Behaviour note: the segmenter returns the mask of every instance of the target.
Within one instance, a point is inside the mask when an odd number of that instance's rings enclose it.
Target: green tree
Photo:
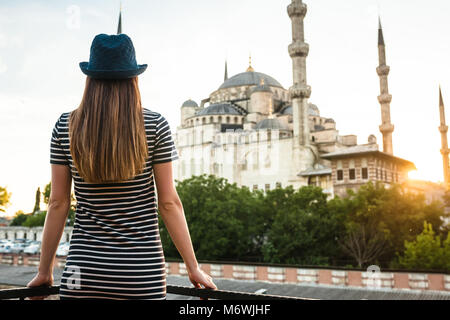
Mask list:
[[[280,263],[327,265],[336,254],[337,240],[343,231],[343,215],[341,211],[329,210],[327,203],[327,197],[320,187],[309,186],[294,190],[292,186],[268,192],[267,197],[273,216],[273,222],[268,233],[268,238],[263,248],[265,262]]]
[[[9,204],[10,200],[11,193],[8,193],[6,188],[0,186],[0,212],[5,212],[6,206]]]
[[[216,177],[212,175],[200,175],[181,181],[177,181],[177,191],[183,204],[184,211],[189,228],[193,245],[198,258],[204,260],[242,260],[244,256],[255,255],[259,241],[255,239],[259,231],[252,224],[254,220],[254,216],[258,211],[258,197],[247,188],[240,188],[235,184],[228,183],[226,179]],[[165,227],[161,221],[160,232],[165,252],[168,257],[180,257]]]
[[[442,204],[438,202],[427,203],[424,195],[409,192],[400,185],[395,184],[387,188],[382,184],[369,182],[365,185],[361,186],[357,192],[349,190],[347,196],[343,198],[336,197],[335,201],[340,203],[340,207],[347,213],[346,235],[339,240],[342,250],[360,266],[372,264],[377,264],[384,267],[389,267],[391,262],[395,261],[397,254],[404,251],[404,240],[411,241],[421,232],[423,223],[425,220],[430,222],[436,230],[440,230],[443,223],[442,219],[444,212]]]
[[[422,233],[418,235],[414,241],[405,241],[405,250],[403,254],[399,256],[398,266],[408,269],[429,269],[450,270],[450,232],[448,235],[446,240],[442,242],[440,235],[436,235],[431,224],[424,222],[424,227]]]
[[[42,192],[43,198],[44,203],[48,206],[51,192],[51,182],[49,182],[45,187],[43,194]]]
[[[22,211],[20,210],[16,212],[14,217],[10,223],[9,225],[12,226],[22,226],[23,224],[26,220],[29,215],[30,214],[26,214]]]
[[[40,206],[41,194],[39,186],[36,192],[35,201],[34,209],[33,210],[33,214],[34,214],[39,211],[40,211]]]
[[[44,211],[40,211],[32,215],[28,215],[26,219],[23,223],[22,226],[29,227],[35,227],[44,226],[46,214],[48,212]]]

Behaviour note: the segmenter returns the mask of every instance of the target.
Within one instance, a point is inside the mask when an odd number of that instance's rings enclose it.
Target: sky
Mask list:
[[[410,177],[438,182],[443,180],[440,148],[438,88],[441,84],[445,103],[450,107],[450,60],[449,21],[450,2],[443,0],[309,0],[305,23],[305,36],[310,48],[307,64],[308,83],[312,88],[311,102],[318,106],[322,116],[333,118],[341,135],[356,134],[359,144],[367,143],[368,135],[374,134],[382,150],[382,137],[378,127],[381,123],[381,113],[377,98],[379,94],[379,79],[376,73],[378,61],[377,41],[378,15],[381,16],[386,46],[387,62],[390,66],[389,89],[392,95],[391,118],[394,125],[393,142],[394,155],[414,162],[418,170],[411,173]],[[50,180],[49,147],[52,128],[60,114],[75,109],[81,100],[85,79],[78,66],[80,61],[88,61],[90,44],[97,33],[116,33],[120,4],[119,0],[38,0],[0,0],[0,185],[12,192],[11,205],[6,209],[9,216],[19,210],[26,212],[33,210],[36,187],[43,188]],[[291,23],[286,9],[291,0],[122,0],[123,32],[132,38],[136,50],[138,63],[149,65],[148,70],[138,78],[144,107],[160,113],[167,118],[173,132],[180,123],[180,105],[189,98],[199,102],[219,87],[223,81],[225,60],[227,59],[229,76],[246,71],[250,53],[254,70],[273,76],[287,89],[292,85],[292,63],[286,47],[291,43]]]

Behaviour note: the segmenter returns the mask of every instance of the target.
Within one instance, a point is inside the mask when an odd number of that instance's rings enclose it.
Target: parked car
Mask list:
[[[12,245],[11,243],[3,243],[1,244],[0,245],[0,253],[11,253],[11,249]]]
[[[19,242],[13,242],[11,246],[11,253],[22,253],[24,249],[26,246],[26,244]]]
[[[36,241],[29,244],[29,245],[25,247],[23,252],[26,254],[36,254],[40,253],[41,245],[42,244],[38,241]]]
[[[64,243],[60,243],[56,252],[56,256],[67,256],[69,250],[70,244],[67,242],[62,242]]]

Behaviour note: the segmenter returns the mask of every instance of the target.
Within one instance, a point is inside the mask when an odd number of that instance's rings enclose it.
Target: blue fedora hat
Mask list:
[[[82,62],[79,64],[83,73],[90,77],[100,79],[122,79],[131,78],[137,76],[145,71],[147,67],[147,64],[141,65],[137,65],[134,46],[130,38],[125,34],[113,35],[99,34],[94,39],[91,46],[89,62]]]

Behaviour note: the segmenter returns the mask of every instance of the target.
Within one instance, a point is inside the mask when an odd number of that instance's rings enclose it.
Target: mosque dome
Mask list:
[[[252,71],[248,71],[246,72],[240,73],[226,80],[219,88],[219,90],[229,88],[243,86],[252,86],[261,84],[261,79],[263,79],[266,86],[271,86],[276,87],[283,88],[281,84],[276,80],[272,77],[263,73],[256,72]]]
[[[251,92],[251,93],[260,92],[272,92],[272,91],[269,86],[265,83],[265,79],[263,78],[261,78],[261,81],[259,85],[254,88]]]
[[[228,103],[217,103],[209,106],[201,110],[197,113],[196,112],[196,116],[209,115],[226,115],[224,114],[231,115],[240,115],[242,114],[230,104]]]
[[[287,130],[289,129],[278,120],[279,119],[273,118],[267,118],[262,120],[257,123],[255,129],[258,130],[263,129],[282,130]]]
[[[181,108],[182,106],[182,108],[185,107],[191,107],[198,108],[198,104],[194,101],[190,99],[186,101],[182,104]]]

